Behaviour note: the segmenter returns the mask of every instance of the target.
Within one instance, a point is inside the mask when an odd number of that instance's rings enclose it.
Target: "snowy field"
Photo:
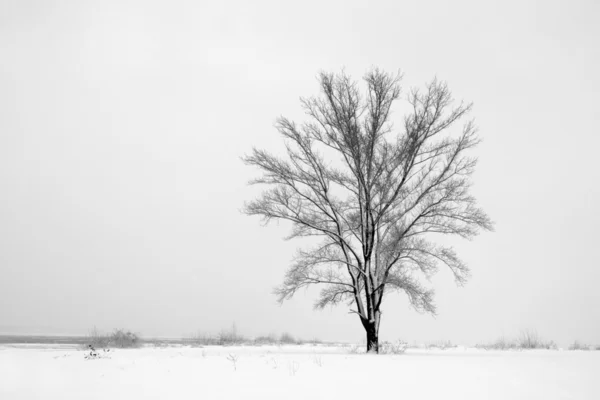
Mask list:
[[[443,350],[410,350],[400,355],[382,355],[350,354],[346,347],[325,346],[203,347],[148,347],[137,349],[112,350],[105,358],[86,360],[84,351],[68,346],[28,345],[0,345],[0,399],[220,399],[356,399],[373,398],[392,399],[600,399],[600,351],[556,351],[550,350],[498,351],[458,348]]]

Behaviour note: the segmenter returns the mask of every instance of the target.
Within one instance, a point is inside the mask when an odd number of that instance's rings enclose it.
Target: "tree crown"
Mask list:
[[[299,124],[281,116],[275,125],[285,141],[286,153],[281,157],[256,148],[243,161],[259,168],[263,174],[251,183],[268,185],[268,189],[257,199],[245,204],[244,212],[249,215],[259,215],[267,222],[274,219],[290,221],[293,229],[289,237],[318,237],[322,239],[317,247],[298,252],[281,285],[275,291],[280,301],[290,298],[298,289],[314,284],[324,284],[315,306],[319,308],[345,301],[356,306],[355,312],[364,320],[372,320],[379,311],[384,292],[394,290],[406,293],[413,307],[419,311],[435,313],[433,291],[420,284],[419,275],[429,277],[442,265],[449,267],[458,284],[464,284],[469,276],[469,269],[452,248],[436,245],[432,240],[432,234],[457,235],[471,240],[482,229],[493,230],[492,222],[469,193],[470,179],[477,161],[466,153],[480,142],[473,120],[465,120],[472,108],[471,104],[455,104],[446,84],[435,79],[422,90],[412,89],[406,98],[411,110],[404,118],[402,129],[396,130],[390,121],[392,106],[401,96],[401,76],[375,68],[365,74],[366,92],[362,96],[358,84],[345,74],[322,73],[318,76],[322,96],[300,99],[309,121]]]

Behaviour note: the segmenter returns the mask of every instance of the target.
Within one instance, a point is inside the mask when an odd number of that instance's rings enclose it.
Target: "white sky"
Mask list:
[[[86,333],[93,325],[106,330],[124,326],[148,336],[179,336],[198,331],[215,332],[234,323],[247,335],[286,331],[305,338],[357,340],[364,336],[358,319],[343,306],[319,312],[311,310],[316,291],[302,292],[279,308],[270,290],[279,283],[298,243],[283,241],[288,225],[261,226],[258,219],[246,217],[238,210],[260,190],[245,184],[258,173],[238,159],[254,145],[274,149],[281,144],[272,122],[280,115],[302,120],[299,97],[317,94],[316,74],[321,70],[338,71],[343,67],[358,79],[373,64],[390,71],[403,70],[407,86],[421,85],[436,75],[448,83],[456,98],[472,101],[483,144],[477,150],[480,162],[475,178],[474,195],[496,223],[496,231],[456,245],[474,273],[467,287],[457,288],[445,270],[434,281],[439,309],[437,319],[411,311],[403,295],[388,297],[380,332],[383,338],[414,341],[445,340],[468,344],[532,329],[564,345],[574,340],[600,343],[600,271],[597,252],[600,198],[598,156],[600,125],[597,96],[600,91],[600,30],[597,23],[600,7],[597,1],[305,1],[301,2],[255,1],[188,2],[174,1],[0,1],[0,289],[0,331],[23,333]]]

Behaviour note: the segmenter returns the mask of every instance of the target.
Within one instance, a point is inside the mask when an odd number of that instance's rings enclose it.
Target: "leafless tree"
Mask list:
[[[417,311],[435,313],[432,290],[421,284],[419,277],[431,277],[441,264],[450,268],[459,286],[469,278],[469,269],[452,248],[438,245],[432,241],[436,234],[455,235],[472,239],[481,229],[492,230],[492,222],[469,193],[471,175],[477,160],[466,153],[479,143],[474,123],[466,118],[471,110],[471,104],[455,104],[446,84],[435,79],[422,90],[412,89],[407,97],[410,110],[404,120],[403,129],[395,130],[390,121],[391,110],[401,93],[401,76],[374,68],[365,74],[366,91],[362,96],[358,84],[344,72],[338,74],[322,73],[318,76],[322,95],[300,100],[309,120],[299,125],[281,116],[275,125],[284,139],[287,151],[283,157],[256,148],[243,160],[249,165],[258,167],[264,174],[250,183],[268,185],[268,189],[257,199],[245,204],[244,213],[263,217],[265,221],[278,220],[291,221],[293,228],[289,237],[319,237],[319,246],[299,251],[282,284],[275,291],[280,302],[293,296],[298,289],[315,284],[324,285],[316,304],[316,309],[346,301],[358,316],[366,332],[368,351],[378,352],[378,334],[381,317],[381,305],[385,294],[395,290],[406,293],[411,304]]]

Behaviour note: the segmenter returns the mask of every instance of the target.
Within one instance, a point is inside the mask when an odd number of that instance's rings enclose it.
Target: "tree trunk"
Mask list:
[[[379,353],[379,343],[378,330],[375,323],[368,323],[365,327],[367,339],[367,353]]]
[[[376,311],[374,320],[360,319],[366,332],[367,346],[367,352],[379,353],[379,334],[380,312]]]

